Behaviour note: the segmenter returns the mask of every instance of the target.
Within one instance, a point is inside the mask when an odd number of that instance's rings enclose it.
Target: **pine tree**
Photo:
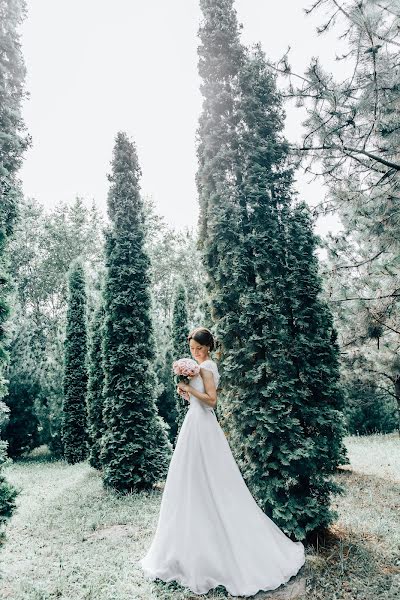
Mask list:
[[[104,316],[104,305],[100,302],[93,317],[89,346],[88,359],[88,385],[87,402],[88,428],[90,449],[89,462],[91,466],[97,469],[101,468],[100,456],[101,446],[101,440],[105,431],[105,427],[103,419],[103,397],[104,377],[102,347],[102,343]]]
[[[399,427],[400,433],[400,361],[398,357],[400,321],[398,296],[400,240],[400,210],[398,195],[400,163],[398,150],[400,138],[398,101],[400,44],[398,39],[399,19],[398,3],[391,1],[317,0],[305,12],[321,19],[317,31],[323,35],[335,35],[344,46],[339,58],[343,66],[338,74],[331,73],[319,58],[313,57],[304,74],[296,75],[289,64],[290,56],[286,55],[275,68],[289,79],[288,92],[306,112],[302,142],[293,146],[293,152],[300,156],[305,169],[312,172],[323,181],[326,193],[316,209],[322,214],[333,213],[340,222],[340,232],[328,235],[324,241],[328,256],[325,266],[324,288],[335,318],[342,349],[342,370],[350,395],[360,392],[359,402],[369,397],[371,384],[384,391],[389,408],[394,398],[398,405]],[[361,392],[360,379],[365,387],[365,393]],[[337,48],[332,43],[332,58]]]
[[[111,184],[108,197],[108,209],[111,225],[106,236],[106,244],[105,323],[103,345],[105,385],[103,416],[106,428],[100,457],[103,467],[103,479],[105,486],[124,491],[147,489],[166,474],[171,449],[162,420],[157,414],[154,369],[155,350],[151,314],[149,259],[144,249],[144,214],[139,182],[141,172],[135,147],[124,132],[117,133],[113,154],[112,171],[109,180]]]
[[[316,299],[317,282],[308,297],[301,285],[295,287],[296,276],[291,263],[300,232],[294,229],[292,210],[292,171],[287,165],[288,146],[282,135],[283,113],[274,78],[266,67],[265,58],[258,46],[251,53],[243,48],[237,70],[233,72],[229,53],[230,43],[226,43],[227,23],[235,23],[232,2],[224,3],[226,12],[216,22],[214,18],[222,4],[206,2],[206,22],[200,32],[203,45],[199,51],[201,70],[207,77],[203,90],[205,99],[200,131],[200,162],[198,176],[201,215],[200,232],[204,261],[209,277],[210,300],[218,338],[222,342],[223,400],[223,421],[245,479],[262,508],[285,531],[299,539],[329,524],[336,515],[329,509],[329,491],[341,491],[328,478],[343,457],[341,424],[328,421],[340,417],[341,396],[337,384],[338,375],[337,356],[329,315]],[[303,334],[293,328],[294,319],[302,320],[301,309],[311,303],[321,331],[307,331],[307,346],[314,347],[316,365],[310,369],[308,385],[303,384],[294,349],[303,343]],[[315,416],[307,404],[310,396],[312,403],[323,397],[327,404],[324,418],[315,424]],[[314,449],[322,446],[313,439],[321,432],[326,436],[324,460],[315,456]],[[301,268],[312,277],[314,265],[311,251],[305,258]],[[216,189],[209,182],[214,182],[217,171],[219,207],[214,201]],[[225,119],[220,119],[220,106],[231,106]],[[312,231],[304,230],[308,245],[312,249]],[[217,103],[216,92],[222,87],[224,91]],[[326,381],[321,380],[318,369],[325,373]],[[227,65],[215,66],[218,61],[228,61]],[[230,41],[236,38],[231,30]],[[230,88],[226,83],[230,76]]]
[[[21,113],[21,105],[24,95],[25,67],[19,39],[18,28],[25,16],[25,2],[21,0],[0,0],[0,133],[0,297],[0,437],[8,417],[9,409],[2,400],[7,394],[7,381],[5,372],[9,361],[5,325],[10,313],[10,307],[8,301],[11,285],[9,274],[8,242],[13,232],[15,220],[18,212],[18,203],[21,196],[20,185],[17,174],[22,162],[22,155],[30,139],[23,136],[24,125]],[[0,525],[4,524],[11,516],[14,511],[17,492],[4,478],[3,468],[7,462],[7,443],[0,439]]]
[[[80,261],[75,261],[71,267],[69,278],[69,292],[65,342],[64,377],[63,381],[64,397],[62,411],[62,440],[65,460],[70,463],[75,463],[86,459],[88,454],[87,417],[86,399],[87,391],[87,369],[86,360],[87,344],[85,276],[83,267]]]
[[[177,360],[184,357],[190,358],[190,353],[187,338],[189,333],[187,307],[187,299],[185,287],[181,281],[176,286],[174,298],[172,318],[172,342],[173,361]],[[175,388],[176,416],[177,436],[188,408],[188,402],[177,393]],[[170,368],[171,380],[175,384],[172,372],[172,362]]]

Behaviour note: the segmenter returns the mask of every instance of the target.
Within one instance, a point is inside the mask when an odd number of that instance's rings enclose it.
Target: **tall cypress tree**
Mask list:
[[[201,42],[199,49],[199,73],[202,79],[201,90],[203,94],[203,110],[199,120],[197,154],[199,167],[196,176],[200,207],[198,247],[203,251],[203,259],[207,277],[206,286],[208,293],[213,295],[213,301],[210,305],[212,318],[217,321],[220,340],[232,348],[236,344],[240,328],[239,322],[240,276],[239,269],[242,258],[241,248],[242,234],[240,208],[237,201],[236,172],[238,163],[236,134],[238,119],[235,101],[238,74],[244,59],[244,51],[240,43],[236,13],[233,9],[233,0],[201,0],[200,4],[204,17],[199,30]],[[216,293],[217,288],[224,291],[220,294]]]
[[[235,23],[232,2],[224,2],[225,13],[216,21],[215,16],[221,8],[221,2],[202,2],[206,23],[201,27],[200,72],[207,77],[202,89],[205,99],[200,131],[200,160],[198,176],[200,199],[200,231],[205,266],[208,272],[212,311],[217,327],[217,336],[222,343],[222,364],[224,379],[224,421],[238,461],[247,482],[262,508],[288,533],[302,540],[306,534],[328,525],[336,515],[329,508],[329,491],[340,491],[328,478],[343,455],[342,449],[327,456],[322,470],[321,461],[314,460],[315,438],[320,433],[305,426],[310,414],[305,390],[291,349],[295,335],[302,336],[293,329],[294,308],[290,294],[301,294],[305,290],[290,288],[288,281],[291,270],[288,248],[297,243],[291,223],[292,187],[293,174],[287,165],[287,144],[282,135],[283,113],[274,78],[267,70],[264,57],[259,47],[252,52],[242,50],[236,72],[232,72],[232,60],[228,56],[230,44],[226,42],[227,23]],[[339,396],[331,401],[333,405],[340,406],[340,393],[337,387],[338,370],[334,358],[328,366],[320,355],[319,366],[324,371],[329,383],[318,380],[314,384],[325,386],[324,397],[337,392]],[[215,193],[210,183],[213,179],[213,168],[218,172],[221,206],[210,209]],[[341,448],[341,427],[333,427],[326,445]],[[220,107],[230,105],[231,111],[219,128],[213,126],[220,113]],[[332,324],[322,318],[325,329],[325,339],[329,339]],[[310,330],[308,344],[317,347],[319,342]],[[339,412],[327,410],[327,418],[338,418]],[[219,168],[229,156],[229,168]],[[230,90],[222,85],[230,77]],[[306,460],[310,465],[309,471],[303,470]],[[219,82],[220,73],[226,73],[226,78]],[[216,67],[218,61],[228,65]],[[315,311],[321,306],[316,300]],[[215,97],[220,90],[219,103]],[[214,39],[209,33],[214,28]]]
[[[182,282],[178,282],[175,291],[172,315],[172,337],[173,343],[172,347],[173,355],[173,360],[177,360],[183,357],[190,357],[190,350],[189,352],[187,337],[189,333],[188,323],[187,302],[186,290]],[[175,389],[177,434],[178,434],[182,423],[188,409],[188,402],[181,397]],[[171,379],[174,381],[171,369]]]
[[[97,469],[101,469],[100,454],[102,437],[105,431],[105,427],[103,417],[103,397],[104,377],[102,347],[103,326],[105,311],[101,300],[99,305],[95,311],[92,323],[90,336],[88,358],[88,385],[87,402],[88,428],[90,449],[89,462],[91,466]]]
[[[291,175],[285,164],[287,145],[281,138],[282,116],[273,77],[267,72],[260,52],[247,55],[238,77],[237,109],[240,114],[238,131],[239,165],[236,178],[239,205],[241,209],[243,234],[242,243],[240,315],[242,331],[246,337],[240,351],[232,355],[229,384],[240,397],[240,402],[232,401],[230,417],[227,421],[242,471],[251,489],[266,512],[287,531],[301,538],[303,533],[298,527],[298,517],[302,508],[290,492],[289,481],[296,476],[297,460],[306,449],[300,424],[291,411],[295,398],[295,373],[287,351],[291,342],[287,325],[286,292],[286,233],[284,224],[289,211]]]
[[[160,371],[159,378],[162,390],[157,400],[157,406],[159,414],[169,426],[169,440],[173,444],[177,434],[177,422],[176,399],[175,383],[173,377],[171,376],[172,372],[173,355],[171,346],[168,344],[165,351],[159,359],[159,367]]]
[[[336,471],[338,465],[348,463],[348,457],[342,440],[345,434],[344,405],[344,396],[339,379],[339,350],[332,315],[329,308],[320,298],[321,280],[318,271],[318,261],[315,253],[316,243],[310,212],[305,203],[299,203],[291,212],[287,225],[288,241],[287,247],[288,275],[286,280],[288,304],[290,302],[289,325],[291,339],[289,355],[295,370],[296,396],[293,405],[293,413],[300,423],[305,441],[312,443],[308,451],[301,456],[296,467],[297,481],[290,490],[292,496],[296,496],[303,508],[298,518],[301,528],[306,531],[315,531],[330,524],[338,514],[330,506],[330,495],[342,493],[343,489],[329,477]]]
[[[69,291],[66,328],[64,364],[64,378],[63,382],[64,394],[62,413],[62,440],[65,460],[70,463],[75,463],[86,459],[88,454],[87,415],[86,397],[87,393],[87,367],[86,363],[87,343],[86,308],[86,286],[84,270],[81,263],[78,259],[72,264],[69,275]]]
[[[21,195],[20,182],[17,177],[17,173],[22,164],[23,153],[30,142],[30,137],[25,135],[25,127],[21,112],[21,103],[25,95],[24,84],[26,71],[22,54],[18,29],[26,14],[26,5],[24,0],[0,0],[0,21],[2,25],[0,32],[0,67],[0,129],[1,133],[0,140],[0,190],[3,219],[2,224],[5,228],[6,235],[11,235],[13,228],[13,224],[18,212],[18,201]]]
[[[161,419],[157,414],[154,369],[155,349],[151,313],[149,259],[144,248],[144,212],[139,183],[141,173],[135,147],[125,133],[119,132],[116,138],[113,154],[108,201],[108,213],[112,224],[106,234],[106,277],[104,297],[105,305],[105,323],[103,345],[105,382],[103,416],[106,428],[102,443],[100,458],[103,466],[103,480],[105,485],[122,491],[139,490],[149,488],[166,474],[171,448]]]
[[[36,447],[40,444],[39,423],[36,413],[35,404],[40,394],[41,389],[37,363],[37,356],[34,351],[40,346],[42,334],[32,319],[26,320],[20,312],[17,319],[19,323],[19,329],[15,328],[9,347],[10,359],[8,374],[8,387],[7,404],[10,409],[10,417],[3,434],[4,439],[8,441],[8,455],[12,458],[18,457]]]
[[[0,297],[0,435],[8,419],[9,409],[2,400],[7,394],[6,371],[9,359],[7,348],[7,335],[4,325],[8,318],[10,311],[8,300],[11,286],[9,275],[8,241],[13,232],[15,220],[18,210],[18,203],[21,196],[20,183],[16,175],[22,163],[22,155],[29,141],[29,137],[24,137],[24,124],[21,113],[21,105],[24,94],[25,67],[18,32],[18,27],[25,16],[25,2],[21,0],[0,0],[0,133]],[[4,524],[14,511],[17,492],[4,478],[3,467],[7,461],[7,443],[0,439],[0,525]]]

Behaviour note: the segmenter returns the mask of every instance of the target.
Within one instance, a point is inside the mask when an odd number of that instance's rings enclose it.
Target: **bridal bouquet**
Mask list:
[[[181,380],[188,384],[190,379],[191,378],[199,374],[200,370],[200,366],[193,359],[185,358],[181,358],[180,360],[174,361],[172,366],[175,377],[176,383],[177,385]],[[189,399],[189,394],[185,391],[177,392],[186,399]]]

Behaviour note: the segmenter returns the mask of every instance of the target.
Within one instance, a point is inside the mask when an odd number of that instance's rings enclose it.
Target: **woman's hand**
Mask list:
[[[189,401],[190,396],[189,391],[188,391],[190,387],[189,385],[184,383],[185,382],[179,382],[176,389],[177,393],[183,397],[186,401]]]
[[[183,382],[179,382],[178,385],[178,389],[179,387],[182,391],[189,392],[190,386],[190,385]]]

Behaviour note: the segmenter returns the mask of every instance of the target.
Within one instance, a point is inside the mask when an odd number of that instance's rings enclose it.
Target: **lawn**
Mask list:
[[[71,466],[62,461],[53,461],[42,448],[27,458],[15,462],[6,468],[6,478],[21,490],[18,500],[18,509],[8,525],[6,541],[0,549],[0,598],[16,600],[52,600],[58,598],[68,600],[184,600],[197,598],[218,599],[229,597],[223,588],[203,596],[197,596],[178,585],[146,581],[137,562],[149,545],[157,521],[161,491],[119,496],[103,489],[99,474],[86,463]],[[351,463],[335,476],[345,487],[347,493],[334,501],[340,516],[328,537],[316,548],[307,547],[307,560],[299,576],[305,576],[307,589],[306,600],[337,600],[341,599],[378,600],[400,598],[400,440],[397,434],[345,438]]]

